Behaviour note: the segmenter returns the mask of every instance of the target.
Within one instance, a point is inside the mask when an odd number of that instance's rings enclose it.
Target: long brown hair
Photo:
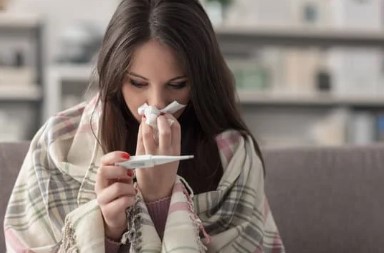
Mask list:
[[[215,138],[217,134],[229,129],[236,129],[243,135],[252,135],[241,118],[235,99],[234,79],[222,56],[214,31],[209,19],[200,3],[196,0],[122,0],[109,24],[101,47],[97,64],[97,70],[99,78],[99,101],[103,105],[100,142],[105,153],[117,150],[124,150],[134,154],[136,147],[138,124],[126,105],[121,92],[124,76],[130,64],[134,50],[140,45],[150,40],[155,39],[174,49],[185,71],[191,86],[191,101],[179,119],[182,131],[182,154],[195,154],[195,159],[181,162],[178,173],[186,179],[196,193],[207,191],[215,189],[222,175],[223,171]],[[257,153],[261,157],[260,151],[254,138]]]

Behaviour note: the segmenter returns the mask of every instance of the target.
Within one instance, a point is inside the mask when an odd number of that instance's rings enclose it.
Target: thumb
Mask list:
[[[143,122],[142,122],[139,127],[138,135],[137,139],[136,154],[137,155],[141,155],[145,154],[145,150],[143,141],[142,132],[142,128]]]

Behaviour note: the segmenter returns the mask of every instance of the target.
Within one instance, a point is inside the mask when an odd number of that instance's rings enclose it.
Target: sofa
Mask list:
[[[305,147],[270,149],[263,150],[266,169],[266,192],[275,219],[288,253],[360,252],[365,253],[375,253],[384,252],[384,144],[378,145],[330,147]],[[2,227],[5,209],[9,196],[19,169],[28,148],[28,143],[0,143],[0,214]],[[4,238],[2,229],[0,235],[0,252],[5,252]]]

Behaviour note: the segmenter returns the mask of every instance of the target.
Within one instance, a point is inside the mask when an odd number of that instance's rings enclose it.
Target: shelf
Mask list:
[[[83,82],[89,82],[93,71],[93,66],[91,65],[81,64],[77,65],[73,64],[69,64],[67,65],[63,65],[53,66],[48,69],[48,73],[55,76],[55,77],[60,79],[60,81],[64,81]]]
[[[295,94],[283,93],[263,92],[240,90],[238,92],[240,104],[262,105],[269,106],[341,106],[364,107],[369,107],[384,108],[384,96],[354,96],[326,94],[319,93],[307,94]]]
[[[270,45],[311,46],[332,47],[337,46],[380,47],[384,47],[384,32],[382,31],[345,30],[337,30],[308,28],[274,27],[217,27],[215,29],[219,42],[231,43],[231,46],[238,45],[246,45],[250,46],[261,45]]]
[[[19,80],[20,82],[16,84],[13,82],[8,83],[3,80],[3,84],[0,85],[0,103],[8,110],[12,111],[21,105],[30,107],[32,111],[23,109],[21,114],[18,113],[18,117],[29,127],[23,130],[22,136],[30,140],[42,125],[42,114],[41,110],[44,102],[44,79],[45,75],[44,66],[44,50],[43,46],[44,30],[44,20],[42,16],[30,12],[24,13],[20,13],[9,11],[0,13],[0,39],[19,41],[26,43],[31,43],[32,47],[29,49],[34,57],[30,57],[35,61],[28,66],[34,67],[33,81],[28,80],[24,82]]]
[[[239,90],[238,93],[241,104],[269,105],[267,106],[340,106],[373,107],[384,108],[384,96],[345,96],[322,93],[295,94],[291,93],[275,92],[260,92],[249,90]],[[65,81],[86,83],[90,81],[93,69],[92,65],[61,65],[59,66],[51,67],[49,73],[50,78],[48,83],[61,83]],[[48,87],[49,90],[54,87]]]
[[[38,102],[42,100],[43,94],[42,89],[37,85],[32,85],[26,84],[24,85],[11,86],[5,85],[0,85],[0,102]]]

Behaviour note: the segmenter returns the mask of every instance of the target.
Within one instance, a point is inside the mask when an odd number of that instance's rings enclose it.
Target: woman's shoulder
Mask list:
[[[244,142],[251,137],[246,133],[238,130],[229,129],[229,130],[224,131],[217,135],[215,138],[221,159],[223,164],[224,164],[228,163],[239,149],[244,148],[245,148]]]
[[[52,116],[47,120],[47,123],[51,128],[55,128],[61,125],[65,125],[67,129],[69,129],[78,124],[85,110],[86,106],[86,102],[84,102],[79,104],[60,112]]]
[[[218,146],[219,150],[231,148],[233,149],[237,147],[243,142],[247,135],[245,132],[242,132],[238,130],[230,129],[224,131],[217,135],[216,135],[215,139]]]
[[[59,139],[63,138],[67,139],[74,134],[79,126],[84,113],[86,108],[87,103],[83,102],[70,108],[55,114],[47,119],[47,120],[35,137],[40,137],[40,139],[44,139],[47,144],[51,143]]]
[[[251,134],[246,131],[234,130],[226,130],[217,135],[215,139],[217,144],[219,153],[223,167],[224,169],[229,165],[232,160],[236,158],[236,160],[252,159],[256,164],[260,164],[262,169],[261,155],[257,152],[257,148],[255,147],[255,143]]]

